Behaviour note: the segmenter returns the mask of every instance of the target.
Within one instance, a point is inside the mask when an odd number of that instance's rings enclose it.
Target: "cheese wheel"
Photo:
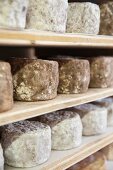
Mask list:
[[[92,3],[86,2],[82,3],[76,2],[71,2],[73,3],[69,3],[68,13],[67,22],[67,32],[74,33],[80,33],[93,34],[97,34],[99,33],[100,17],[100,10],[98,5]]]
[[[0,112],[1,112],[9,110],[13,107],[13,84],[12,80],[11,69],[9,63],[0,61]]]
[[[107,1],[103,3],[100,5],[100,12],[101,14],[100,17],[101,15],[100,19],[101,23],[100,21],[100,34],[107,35],[113,35],[113,1]]]
[[[63,94],[70,94],[85,93],[88,89],[89,84],[90,80],[90,69],[89,62],[86,60],[79,59],[75,59],[70,57],[66,58],[65,59],[63,55],[61,59],[60,60],[60,56],[57,56],[57,58],[51,58],[54,60],[58,62],[59,66],[59,80],[58,93]]]
[[[58,32],[65,32],[66,28],[67,14],[68,5],[68,1],[66,0],[35,0],[30,0],[29,2],[29,6],[27,14],[27,22],[26,27],[32,29],[42,30]]]
[[[107,170],[105,157],[104,154],[100,153],[102,152],[98,152],[88,157],[80,162],[69,168],[66,170]]]
[[[80,115],[82,121],[83,127],[83,135],[89,136],[90,135],[97,135],[105,132],[107,128],[107,110],[105,108],[101,108],[92,104],[82,104],[84,105],[77,106],[73,108],[70,108],[71,111],[74,111]]]
[[[90,63],[91,79],[90,83],[90,87],[103,88],[109,87],[113,85],[113,76],[112,72],[113,64],[113,58],[111,57],[106,57],[101,56],[97,57],[94,57],[89,59]]]
[[[0,27],[7,28],[25,28],[26,20],[26,16],[28,5],[28,0],[3,0],[5,1],[0,1]]]
[[[36,121],[31,122],[27,121],[21,121],[21,122],[10,124],[4,127],[3,129],[2,136],[2,140],[1,140],[4,151],[5,163],[11,166],[16,167],[32,167],[43,163],[48,160],[49,157],[51,152],[51,131],[50,127],[39,122],[34,122]]]
[[[4,163],[3,150],[1,144],[0,145],[0,170],[4,170]]]
[[[49,61],[37,59],[29,59],[15,58],[8,61],[11,63],[13,76],[14,93],[14,97],[16,100],[25,101],[32,101],[47,100],[55,98],[57,95],[57,89],[59,81],[58,63],[54,61]]]
[[[51,114],[44,115],[39,118],[40,121],[45,123],[49,125],[51,127],[52,133],[52,149],[57,150],[63,150],[72,149],[72,148],[80,146],[82,139],[82,124],[79,115],[75,113],[68,111],[56,111],[58,112],[49,113]]]
[[[102,149],[102,151],[105,155],[107,159],[107,160],[112,161],[113,161],[113,143],[109,145]]]
[[[101,107],[105,107],[107,110],[108,115],[107,116],[107,122],[108,126],[113,126],[113,98],[111,97],[107,98],[99,100],[98,100],[92,103],[94,104]]]

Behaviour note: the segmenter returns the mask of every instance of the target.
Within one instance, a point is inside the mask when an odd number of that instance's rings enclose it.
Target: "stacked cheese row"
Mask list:
[[[40,1],[40,0],[6,0],[0,2],[0,10],[1,8],[0,17],[0,26],[3,28],[25,28],[31,29],[42,30],[60,32],[70,32],[79,33],[94,34],[98,34],[99,32],[99,26],[100,28],[100,34],[109,34],[113,35],[112,25],[113,21],[113,2],[107,2],[99,6],[95,4],[87,2],[83,3],[76,2],[70,3],[69,4],[67,0],[55,0],[51,1],[47,0]]]
[[[31,167],[36,166],[43,163],[49,159],[51,153],[51,149],[54,150],[65,150],[74,148],[79,147],[82,143],[82,135],[87,136],[98,135],[104,133],[109,125],[113,127],[113,97],[100,100],[93,103],[85,104],[68,109],[58,111],[43,115],[33,119],[11,124],[1,127],[1,142],[3,149],[4,153],[5,163],[11,166],[18,167]],[[3,156],[2,161],[3,163]]]
[[[87,91],[89,87],[98,88],[104,88],[113,86],[113,76],[112,72],[113,64],[113,57],[97,57],[85,59],[77,59],[69,57],[65,58],[61,56],[59,57],[54,58],[51,60],[32,59],[24,58],[25,59],[20,58],[16,58],[8,59],[9,63],[11,64],[11,68],[9,64],[5,62],[0,62],[1,67],[0,72],[0,78],[1,82],[0,87],[0,112],[2,112],[11,109],[13,105],[13,91],[14,93],[14,99],[21,101],[41,101],[53,99],[57,96],[57,92],[61,94],[75,94],[88,92]],[[11,79],[13,74],[13,81]],[[11,69],[12,71],[12,75],[11,76]]]

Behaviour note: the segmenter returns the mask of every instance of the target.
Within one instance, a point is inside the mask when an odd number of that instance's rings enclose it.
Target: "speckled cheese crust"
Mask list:
[[[3,128],[2,139],[2,144],[4,151],[5,163],[11,166],[16,167],[23,167],[21,168],[27,167],[31,167],[36,166],[43,163],[48,160],[49,157],[51,152],[51,131],[50,127],[39,122],[35,122],[23,121],[21,122],[20,122],[8,125]]]
[[[107,160],[112,161],[113,161],[113,143],[109,145],[102,149],[102,151],[105,155],[107,159]]]
[[[65,32],[66,28],[67,15],[68,1],[66,0],[30,0],[30,2],[27,15],[27,26],[25,27],[29,28],[41,30],[51,31],[58,32]]]
[[[98,5],[91,3],[87,2],[81,3],[75,2],[71,2],[73,3],[69,3],[68,13],[67,22],[67,32],[75,33],[79,33],[94,34],[98,34],[99,32],[100,16],[100,10]]]
[[[58,111],[53,113],[52,113],[42,116],[41,115],[40,121],[45,123],[49,125],[50,125],[52,132],[52,149],[57,150],[63,150],[72,149],[72,148],[80,146],[82,138],[82,124],[79,115],[78,115],[75,113],[68,111]]]
[[[0,64],[0,112],[3,112],[9,110],[13,107],[13,84],[11,72],[11,68],[9,64],[10,63],[4,62],[1,61]]]
[[[113,35],[113,2],[111,1],[106,1],[106,2],[101,4],[100,7],[101,16],[100,19],[101,23],[100,21],[100,34],[105,35]]]
[[[0,170],[4,170],[4,163],[3,150],[1,144],[0,145]]]
[[[104,99],[98,100],[92,103],[98,106],[105,107],[107,110],[108,115],[107,116],[107,125],[109,126],[113,126],[113,98],[112,97],[106,98]]]
[[[25,28],[26,19],[26,15],[28,6],[28,0],[3,0],[1,1],[0,2],[0,27],[7,28]]]
[[[10,60],[10,61],[12,68],[13,77],[14,93],[14,97],[16,100],[25,101],[32,101],[47,100],[55,98],[57,95],[57,89],[59,81],[58,63],[54,61],[50,61],[35,59],[16,59],[17,58]]]
[[[62,57],[60,60],[58,55],[58,59],[53,59],[56,60],[58,62],[59,66],[59,80],[58,93],[63,94],[70,94],[83,93],[87,91],[88,89],[89,84],[90,80],[90,69],[89,62],[86,60],[70,58],[69,57],[67,58]]]
[[[83,104],[85,105],[81,105],[71,109],[77,112],[80,116],[82,121],[83,127],[83,135],[87,135],[85,136],[92,135],[97,135],[105,132],[107,128],[107,109],[103,108],[101,108],[92,104]]]
[[[93,57],[89,59],[90,64],[90,68],[91,74],[90,72],[91,78],[90,83],[90,87],[97,88],[104,88],[113,86],[113,76],[112,72],[113,68],[113,58],[108,56],[109,57],[105,56],[100,56],[96,57]]]

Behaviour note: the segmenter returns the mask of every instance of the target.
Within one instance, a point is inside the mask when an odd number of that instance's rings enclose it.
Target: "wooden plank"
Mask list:
[[[83,137],[83,143],[79,148],[71,149],[73,150],[61,151],[52,151],[52,153],[50,159],[45,163],[39,166],[32,168],[27,168],[27,170],[64,170],[69,167],[80,161],[84,159],[90,155],[96,152],[102,148],[113,142],[113,128],[108,128],[105,134],[96,136],[87,137]],[[5,169],[6,170],[24,170],[26,169],[18,168],[14,168],[6,166]]]
[[[20,40],[16,39],[1,39],[0,37],[0,46],[16,46],[14,45],[19,46],[33,46],[33,42],[32,42],[29,40],[22,40],[18,39]]]
[[[28,40],[32,42],[30,43],[36,46],[47,46],[58,47],[56,46],[65,47],[96,47],[101,48],[99,47],[108,48],[113,48],[113,38],[112,36],[108,36],[90,35],[65,33],[65,34],[56,33],[43,31],[29,30],[15,31],[14,29],[13,31],[9,30],[2,30],[1,28],[0,33],[0,41],[1,41],[0,45],[2,44],[2,40],[8,39],[7,40],[9,41],[13,39],[13,41],[14,39],[16,44],[18,40]],[[9,45],[11,45],[10,42]]]
[[[7,112],[1,113],[0,114],[0,125],[4,125],[10,123],[22,120],[34,117],[44,114],[54,111],[70,107],[93,101],[98,99],[107,97],[113,95],[113,88],[98,89],[94,88],[96,89],[89,89],[87,93],[81,94],[62,95],[58,95],[55,99],[47,101],[33,102],[15,102],[14,107],[13,109]]]

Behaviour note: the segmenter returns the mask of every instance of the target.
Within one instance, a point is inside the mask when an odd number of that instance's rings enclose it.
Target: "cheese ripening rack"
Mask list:
[[[87,93],[82,94],[70,95],[59,95],[54,99],[49,101],[33,102],[16,102],[14,103],[14,107],[12,110],[0,114],[0,126],[4,125],[18,121],[23,120],[41,115],[52,112],[53,111],[70,107],[75,106],[93,101],[103,98],[108,97],[113,95],[113,88],[106,88],[102,89],[90,88]],[[109,127],[105,134],[97,136],[89,137],[84,137],[83,140],[83,144],[78,148],[73,149],[68,151],[52,151],[52,153],[50,159],[45,163],[39,166],[33,168],[29,168],[29,170],[57,170],[55,169],[63,170],[71,166],[94,153],[113,142],[113,129]],[[27,47],[31,47],[31,45],[25,44],[21,43],[21,41],[27,41],[25,40],[18,39],[14,38],[17,36],[11,31],[8,31],[7,33],[11,34],[11,35],[8,42],[17,40],[15,44],[10,44],[8,45],[13,48],[18,47],[17,41],[19,41],[19,46]],[[103,41],[103,37],[99,36],[89,36],[87,37],[91,37],[92,41],[96,39],[100,39],[96,45],[95,41],[95,46],[91,45],[94,49],[97,48],[101,47],[104,49],[105,45],[102,45]],[[106,44],[107,44],[106,48],[111,48],[111,52],[113,43],[112,45],[113,37],[103,36],[107,40]],[[89,39],[85,38],[87,36],[80,35],[80,38],[84,36],[85,42],[85,47],[90,47],[89,43]],[[16,170],[19,168],[14,168],[7,166],[5,166],[5,170]],[[0,40],[2,42],[3,39],[3,44],[0,45],[5,47],[8,43],[4,44],[4,40],[8,40],[3,37]],[[48,44],[45,40],[41,40],[43,45],[42,46],[44,49],[46,42],[48,46]],[[77,48],[76,42],[73,46],[73,47]],[[54,38],[52,41],[53,45],[55,43]],[[109,44],[109,40],[110,40],[111,46],[107,45]],[[82,47],[82,43],[79,42],[80,46],[81,47]],[[59,48],[61,47],[58,43],[57,47]],[[21,31],[17,33],[21,35]],[[75,37],[79,37],[79,35],[75,35]],[[36,47],[36,46],[32,44],[32,47]],[[63,48],[64,47],[66,47],[64,42]],[[6,30],[1,30],[4,32],[6,32]],[[31,38],[30,40],[26,40],[30,42],[31,42]],[[45,34],[51,34],[45,32]],[[68,49],[71,46],[69,45]],[[25,170],[21,168],[20,168],[20,169]],[[61,36],[62,37],[60,34],[59,37]],[[67,43],[69,43],[68,40]],[[99,47],[98,45],[99,42]],[[55,46],[56,48],[56,43]]]
[[[67,49],[72,50],[77,49],[79,55],[79,50],[81,51],[82,47],[85,50],[91,49],[96,52],[96,51],[100,52],[106,49],[110,51],[111,55],[113,54],[113,37],[109,36],[99,35],[91,35],[77,34],[67,33],[63,34],[43,31],[29,30],[24,30],[0,29],[0,48],[6,49],[9,48],[15,49],[15,47],[20,49],[23,48],[32,48],[38,51],[38,47],[42,49],[42,52],[45,48],[49,53],[52,48],[57,50],[58,49],[64,50]],[[19,121],[31,118],[52,112],[58,110],[75,106],[93,101],[111,96],[113,96],[113,87],[110,88],[96,89],[90,88],[87,93],[82,94],[70,95],[59,95],[54,99],[49,101],[33,102],[15,102],[12,110],[0,114],[0,126]],[[110,144],[113,143],[113,128],[108,128],[106,132],[103,135],[87,137],[83,137],[83,142],[81,146],[77,148],[71,150],[63,151],[52,151],[51,156],[47,162],[43,164],[33,168],[26,168],[29,170],[64,170],[75,164],[101,149]],[[25,168],[16,168],[5,166],[5,170],[25,170]]]

